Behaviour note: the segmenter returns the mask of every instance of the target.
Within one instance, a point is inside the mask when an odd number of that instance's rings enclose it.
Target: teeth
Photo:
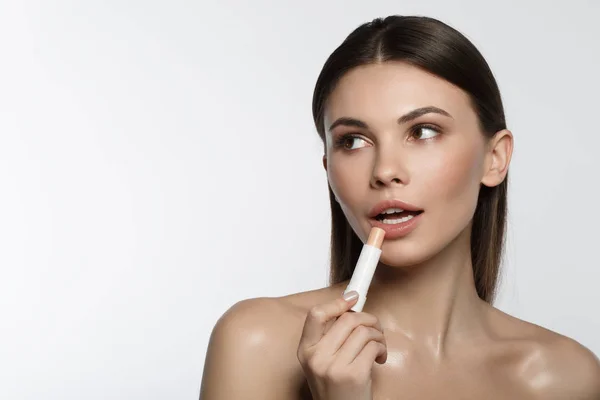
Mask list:
[[[387,214],[400,213],[404,211],[403,209],[397,208],[391,208],[383,211],[381,214]]]
[[[407,216],[402,218],[396,219],[383,219],[381,222],[385,224],[397,224],[402,223],[408,221],[414,217],[413,215],[409,215]]]

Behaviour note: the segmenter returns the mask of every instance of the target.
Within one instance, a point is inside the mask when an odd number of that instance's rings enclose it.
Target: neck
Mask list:
[[[421,345],[438,358],[443,356],[447,343],[471,339],[483,330],[482,322],[485,303],[478,297],[475,287],[473,275],[470,248],[470,231],[467,229],[453,242],[434,257],[421,264],[408,267],[392,267],[382,264],[378,265],[368,293],[368,299],[363,310],[378,317],[385,331],[400,334],[415,344]]]

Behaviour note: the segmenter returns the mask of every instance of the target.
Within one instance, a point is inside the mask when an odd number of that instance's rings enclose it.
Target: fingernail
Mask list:
[[[348,292],[343,295],[343,298],[347,301],[351,301],[359,297],[359,293],[353,290],[349,292]]]

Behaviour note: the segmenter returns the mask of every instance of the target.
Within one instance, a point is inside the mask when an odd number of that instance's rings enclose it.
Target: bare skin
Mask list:
[[[372,369],[373,399],[600,399],[600,362],[590,351],[573,340],[538,326],[507,315],[479,298],[475,290],[470,251],[471,224],[480,185],[496,186],[505,179],[513,149],[513,133],[504,129],[488,140],[479,130],[476,115],[464,91],[438,77],[403,63],[387,62],[355,68],[345,74],[328,99],[325,116],[326,128],[342,117],[362,121],[362,127],[340,124],[326,132],[326,153],[323,160],[329,183],[354,231],[365,242],[372,224],[366,214],[374,204],[384,199],[398,199],[415,205],[424,210],[419,226],[406,237],[386,241],[363,311],[376,317],[384,332],[387,354],[385,364],[374,363]],[[207,354],[200,396],[201,400],[282,399],[310,399],[311,395],[297,355],[298,344],[310,309],[341,297],[348,281],[333,286],[277,298],[260,298],[241,301],[225,313],[213,330]],[[450,115],[432,112],[399,123],[398,118],[416,109],[431,105]]]
[[[488,334],[476,341],[453,345],[451,353],[442,357],[433,357],[427,345],[417,344],[404,334],[384,325],[388,356],[385,364],[373,366],[373,399],[424,399],[600,399],[600,363],[590,351],[573,340],[535,325],[510,316],[481,301],[482,312],[488,320]],[[213,333],[206,359],[200,400],[243,399],[312,399],[303,371],[298,361],[296,353],[306,315],[312,307],[339,298],[348,282],[344,282],[331,287],[274,298],[258,298],[241,301],[231,308],[219,321]]]

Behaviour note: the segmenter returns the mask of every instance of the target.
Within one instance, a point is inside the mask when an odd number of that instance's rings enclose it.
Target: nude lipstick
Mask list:
[[[352,311],[361,312],[366,301],[367,293],[382,251],[381,248],[386,232],[382,229],[377,227],[373,227],[370,232],[367,242],[363,246],[356,265],[353,274],[344,294],[350,291],[356,291],[359,295],[357,302],[351,308]]]

